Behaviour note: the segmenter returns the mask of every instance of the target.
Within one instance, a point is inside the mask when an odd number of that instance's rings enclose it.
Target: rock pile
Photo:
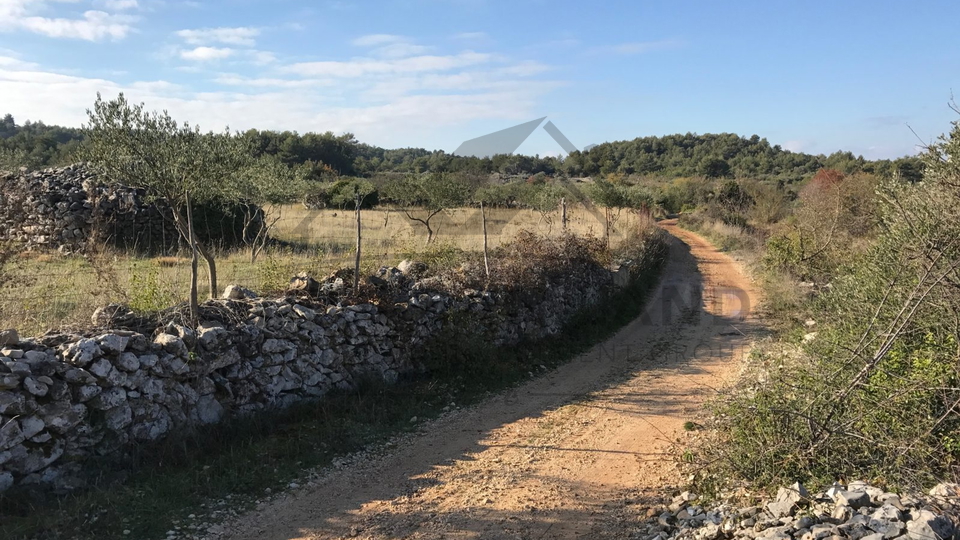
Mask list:
[[[180,236],[168,218],[164,205],[145,204],[142,191],[128,188],[110,188],[97,184],[94,175],[80,165],[0,176],[0,239],[15,240],[28,246],[74,252],[80,250],[92,236],[112,240],[115,244],[127,247],[140,246],[145,250],[161,250],[165,246],[175,246]]]
[[[575,269],[536,294],[495,293],[467,290],[457,294],[437,290],[430,282],[394,268],[384,268],[377,274],[396,301],[350,305],[334,304],[301,292],[280,298],[262,299],[242,287],[230,286],[221,300],[208,301],[201,308],[201,323],[194,328],[169,322],[152,332],[117,328],[138,318],[121,306],[109,306],[92,314],[99,330],[82,335],[63,334],[23,340],[14,332],[3,332],[0,353],[0,492],[18,486],[40,485],[62,491],[78,486],[83,477],[83,460],[91,456],[123,456],[131,444],[158,440],[176,429],[215,423],[226,417],[288,406],[301,400],[318,398],[336,388],[352,388],[361,378],[374,377],[392,384],[402,373],[420,369],[413,353],[453,319],[447,314],[465,314],[474,330],[501,344],[556,334],[571,316],[601,298],[612,286],[611,272],[597,266],[591,270]],[[339,276],[320,282],[304,277],[294,280],[312,286],[321,297],[335,292]]]
[[[650,518],[640,529],[638,537],[647,540],[715,540],[722,539],[765,540],[834,540],[839,539],[862,540],[891,540],[900,537],[911,540],[943,540],[960,538],[960,531],[954,521],[960,510],[960,487],[956,484],[942,484],[932,489],[928,495],[900,495],[860,482],[852,482],[848,485],[836,484],[825,492],[812,495],[799,483],[780,489],[775,500],[759,506],[740,507],[726,503],[702,506],[697,495],[685,492],[675,498],[663,512]]]
[[[147,202],[144,190],[106,185],[98,182],[95,175],[80,164],[31,172],[0,173],[0,240],[13,240],[29,248],[56,249],[66,252],[78,252],[91,240],[145,253],[159,253],[177,250],[181,241],[168,206],[163,201]],[[202,240],[230,246],[239,243],[243,227],[236,216],[219,210],[197,209],[197,234]]]

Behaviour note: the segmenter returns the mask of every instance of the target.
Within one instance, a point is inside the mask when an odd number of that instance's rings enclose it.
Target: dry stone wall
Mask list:
[[[130,188],[112,188],[98,184],[94,175],[81,166],[75,166],[38,171],[0,174],[0,239],[17,241],[30,248],[45,248],[71,252],[80,251],[91,238],[109,241],[115,245],[152,251],[160,251],[177,245],[180,237],[169,218],[169,213],[163,205],[146,204],[143,191]]]
[[[450,314],[468,314],[471,326],[499,345],[556,334],[575,313],[600,301],[614,285],[612,273],[596,265],[583,265],[552,281],[536,293],[495,293],[467,290],[455,294],[438,292],[429,280],[417,280],[397,268],[383,268],[375,279],[396,298],[376,304],[332,305],[318,298],[343,286],[342,279],[332,279],[322,284],[304,277],[300,280],[318,286],[317,292],[263,300],[236,286],[228,287],[223,299],[203,304],[201,322],[196,328],[169,323],[152,332],[110,329],[136,318],[122,306],[110,306],[94,314],[94,321],[106,327],[84,335],[64,334],[22,339],[11,331],[0,334],[0,492],[19,486],[68,491],[84,483],[84,461],[94,455],[123,457],[132,444],[160,440],[175,430],[217,423],[224,419],[322,397],[334,389],[352,387],[367,376],[393,383],[404,373],[418,370],[413,353],[452,320]]]
[[[175,251],[182,245],[180,235],[174,225],[169,207],[162,201],[148,201],[144,190],[118,186],[107,186],[97,181],[96,175],[81,164],[30,172],[25,170],[15,173],[0,172],[0,240],[12,240],[32,249],[54,249],[66,252],[79,252],[91,241],[145,253],[161,253]],[[226,247],[240,245],[243,227],[240,212],[223,211],[219,208],[196,208],[197,236],[203,241]],[[261,213],[255,212],[258,220]]]

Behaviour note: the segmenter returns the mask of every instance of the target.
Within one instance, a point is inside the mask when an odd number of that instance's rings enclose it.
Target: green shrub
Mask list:
[[[168,308],[179,300],[175,294],[165,286],[161,275],[160,268],[145,261],[137,261],[132,267],[130,276],[129,297],[129,305],[131,309],[144,313],[154,313]]]
[[[776,236],[767,244],[767,265],[830,277],[831,285],[814,304],[817,331],[797,346],[780,349],[760,347],[752,362],[754,376],[716,402],[716,439],[699,449],[700,477],[706,487],[719,487],[722,479],[739,478],[762,486],[774,486],[799,480],[826,483],[839,478],[861,478],[896,487],[916,488],[960,478],[960,449],[956,434],[960,428],[960,373],[957,360],[960,317],[960,166],[960,127],[955,125],[952,138],[945,138],[928,154],[926,182],[914,185],[890,183],[878,187],[879,234],[866,250],[849,243],[822,250],[822,261],[804,255],[797,236]],[[837,253],[856,254],[863,253],[839,264]],[[853,223],[869,223],[871,216],[861,215]],[[857,227],[843,226],[849,240]]]

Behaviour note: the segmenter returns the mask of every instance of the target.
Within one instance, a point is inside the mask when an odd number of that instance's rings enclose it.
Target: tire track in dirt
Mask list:
[[[735,262],[698,236],[668,221],[660,223],[671,235],[670,257],[662,278],[641,315],[608,340],[569,363],[518,388],[429,423],[394,450],[364,462],[328,472],[311,486],[279,497],[224,527],[229,539],[454,539],[627,538],[660,486],[679,481],[668,448],[682,434],[684,423],[697,415],[705,399],[734,377],[758,323],[751,313],[759,298]]]

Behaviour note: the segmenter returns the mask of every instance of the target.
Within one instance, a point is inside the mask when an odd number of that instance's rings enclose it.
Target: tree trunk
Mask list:
[[[429,219],[425,223],[426,229],[427,227],[428,236],[425,245],[430,245],[433,239],[434,232],[432,228],[429,223]]]
[[[485,214],[484,205],[481,200],[480,206],[482,222],[483,240],[483,252],[486,278],[488,282],[490,278],[490,271],[488,257],[488,245],[487,224]]]
[[[605,207],[604,218],[605,216],[605,235],[607,250],[610,246],[610,211],[609,207]]]
[[[268,221],[266,211],[262,209],[259,213],[262,217],[262,222],[258,233],[253,242],[251,257],[251,263],[255,263],[259,255],[264,251],[269,239],[269,232],[279,221],[282,217],[282,206],[274,206],[276,214],[272,221]]]
[[[249,240],[250,230],[253,220],[252,211],[250,205],[244,205],[244,223],[242,228],[241,237],[242,242],[247,245],[251,245],[252,241]],[[251,263],[255,262],[255,255],[253,255],[253,260],[251,260]]]
[[[190,311],[192,323],[195,325],[199,322],[198,281],[198,249],[194,230],[192,206],[188,193],[186,199],[188,241],[191,247],[191,276],[190,299]]]
[[[211,299],[216,298],[218,294],[217,273],[217,269],[214,256],[204,247],[198,242],[196,242],[197,249],[206,261],[208,269],[209,291],[209,296]]]
[[[565,198],[561,198],[560,202],[561,212],[561,218],[562,230],[565,231],[567,230],[567,208]]]
[[[354,293],[357,294],[359,287],[360,272],[361,252],[361,207],[362,197],[357,193],[356,200],[356,247],[354,271]]]

